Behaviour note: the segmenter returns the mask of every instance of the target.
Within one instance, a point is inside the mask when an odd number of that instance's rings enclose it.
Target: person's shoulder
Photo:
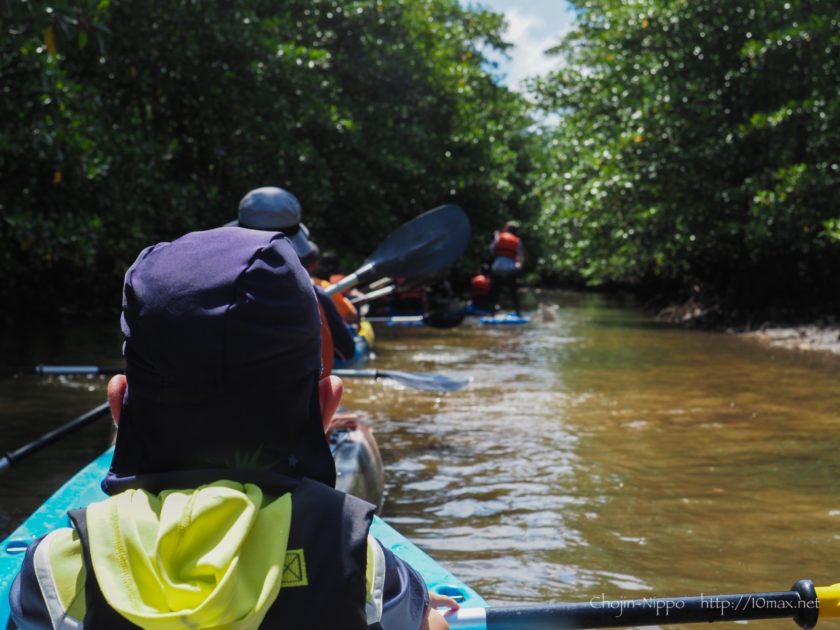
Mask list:
[[[425,581],[415,569],[384,546],[373,536],[368,534],[367,594],[366,608],[369,624],[380,623],[383,630],[421,627],[429,604],[429,596]]]
[[[369,625],[381,622],[384,602],[385,562],[385,557],[383,549],[378,540],[368,533],[367,541],[366,584],[366,617]]]
[[[53,531],[32,543],[27,551],[20,571],[14,582],[10,595],[11,614],[20,629],[52,628],[55,620],[51,618],[57,614],[67,620],[83,620],[85,615],[84,587],[86,574],[82,545],[77,532],[69,527]]]

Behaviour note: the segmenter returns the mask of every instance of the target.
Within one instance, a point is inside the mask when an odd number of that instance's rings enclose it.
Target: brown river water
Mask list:
[[[786,590],[797,578],[812,578],[819,586],[840,582],[840,357],[769,348],[754,340],[657,324],[627,301],[598,295],[544,292],[527,326],[488,327],[469,320],[456,329],[378,328],[375,367],[471,376],[472,384],[457,393],[436,394],[408,389],[385,381],[346,380],[345,403],[373,425],[387,468],[387,495],[383,515],[394,526],[479,591],[492,605],[734,592]],[[105,379],[21,376],[0,381],[1,451],[8,451],[102,402]],[[0,533],[4,536],[64,480],[107,446],[107,421],[102,421],[31,457],[3,475],[0,487]],[[116,321],[2,340],[2,365],[9,367],[45,362],[118,365],[120,341]],[[755,622],[752,627],[793,628],[791,621]]]

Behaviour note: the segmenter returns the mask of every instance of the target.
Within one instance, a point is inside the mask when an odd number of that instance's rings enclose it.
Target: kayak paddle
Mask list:
[[[45,447],[66,435],[91,423],[101,417],[109,414],[109,406],[107,402],[98,406],[84,414],[49,432],[29,443],[13,451],[7,452],[0,460],[0,472],[7,470],[21,459]]]
[[[436,328],[452,328],[457,326],[462,323],[465,317],[465,313],[462,309],[458,311],[433,311],[424,315],[408,316],[398,316],[366,317],[366,320],[375,323],[386,323],[392,325],[408,324],[425,325]]]
[[[367,293],[351,299],[350,302],[357,306],[360,305],[366,304],[377,299],[393,294],[397,289],[396,285],[389,285],[370,291]]]
[[[593,598],[587,603],[508,607],[464,608],[445,616],[451,628],[465,630],[546,630],[553,628],[566,630],[596,628],[642,626],[783,618],[791,618],[802,628],[814,628],[819,618],[840,618],[840,584],[815,588],[811,580],[798,580],[789,591],[666,598],[650,598],[631,600],[607,600],[602,597]]]
[[[461,254],[469,243],[470,223],[466,214],[459,206],[448,204],[428,211],[409,221],[390,234],[366,260],[360,268],[337,283],[325,289],[329,295],[363,284],[368,284],[386,276],[408,279],[431,275],[450,266]]]
[[[401,323],[412,323],[423,324],[437,328],[450,328],[458,326],[464,320],[466,313],[463,309],[458,310],[435,310],[423,315],[412,316],[366,317],[369,322],[380,322],[396,324]],[[375,300],[392,294],[398,290],[397,285],[390,285],[369,292],[349,300],[355,305],[363,305]]]
[[[456,391],[467,385],[471,379],[450,377],[441,374],[408,372],[391,370],[374,370],[334,369],[331,373],[344,378],[388,378],[410,387],[427,391]],[[41,375],[110,375],[123,373],[124,369],[120,368],[90,365],[39,365],[35,367],[34,372]]]
[[[342,377],[379,379],[384,378],[391,379],[401,384],[417,389],[428,391],[448,392],[460,390],[470,382],[470,378],[457,378],[439,374],[425,374],[392,370],[370,369],[363,370],[341,369],[334,369],[332,373],[337,376]]]
[[[381,288],[394,283],[393,279],[390,278],[386,276],[372,282],[368,286],[368,290],[371,291]]]
[[[40,375],[66,375],[70,376],[87,375],[112,375],[124,373],[125,369],[120,367],[115,367],[88,365],[46,365],[40,364],[33,369],[34,373]]]

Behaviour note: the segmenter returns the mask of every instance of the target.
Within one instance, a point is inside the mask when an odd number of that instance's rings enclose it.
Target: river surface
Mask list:
[[[691,331],[656,323],[628,302],[597,295],[543,294],[528,326],[488,327],[471,320],[456,329],[378,328],[375,367],[469,375],[473,383],[459,392],[440,395],[408,389],[388,382],[346,381],[345,403],[373,425],[387,468],[386,519],[496,605],[689,594],[786,590],[796,579],[808,577],[823,586],[840,580],[840,357],[769,348],[753,340],[717,333]],[[20,377],[0,382],[1,451],[10,450],[103,401],[105,379]],[[0,488],[0,533],[6,534],[69,475],[107,445],[107,421],[102,421],[26,460],[2,477]],[[116,323],[77,327],[1,341],[4,366],[54,362],[119,364],[120,338]],[[762,628],[794,628],[790,621],[752,623]]]

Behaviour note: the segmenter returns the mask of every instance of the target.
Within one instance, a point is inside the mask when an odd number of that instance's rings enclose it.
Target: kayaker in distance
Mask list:
[[[517,316],[521,316],[518,295],[518,285],[517,278],[521,271],[524,260],[524,250],[521,238],[518,235],[518,224],[514,221],[508,221],[501,231],[496,231],[490,248],[493,258],[491,269],[493,280],[493,304],[496,305],[500,296],[501,289],[506,286],[510,293]]]
[[[238,210],[238,225],[245,228],[275,232],[279,231],[286,235],[301,261],[309,260],[316,264],[319,251],[316,244],[309,239],[310,232],[302,222],[301,207],[297,198],[290,192],[278,187],[261,187],[248,192],[240,202]],[[355,345],[353,335],[344,324],[344,320],[333,299],[318,285],[316,293],[330,331],[336,359],[349,360],[355,355]]]
[[[406,280],[403,278],[396,278],[397,290],[392,294],[391,305],[394,314],[398,315],[403,314],[413,314],[417,313],[422,314],[428,312],[429,307],[426,287],[422,285],[418,286],[415,285],[406,287]]]
[[[55,530],[30,545],[10,595],[12,618],[21,630],[84,626],[88,630],[130,628],[381,628],[385,630],[449,627],[434,606],[458,607],[451,599],[428,593],[421,577],[368,534],[374,506],[334,490],[335,466],[323,434],[340,401],[343,383],[334,376],[322,377],[319,311],[310,281],[289,241],[282,234],[227,227],[193,234],[145,249],[126,274],[121,322],[127,375],[112,378],[107,395],[118,430],[113,460],[101,487],[110,497],[69,514],[75,527]]]
[[[473,309],[492,312],[495,308],[495,303],[493,299],[492,286],[492,282],[490,276],[490,266],[487,264],[482,264],[480,271],[472,278],[470,283],[471,297],[471,302]]]

